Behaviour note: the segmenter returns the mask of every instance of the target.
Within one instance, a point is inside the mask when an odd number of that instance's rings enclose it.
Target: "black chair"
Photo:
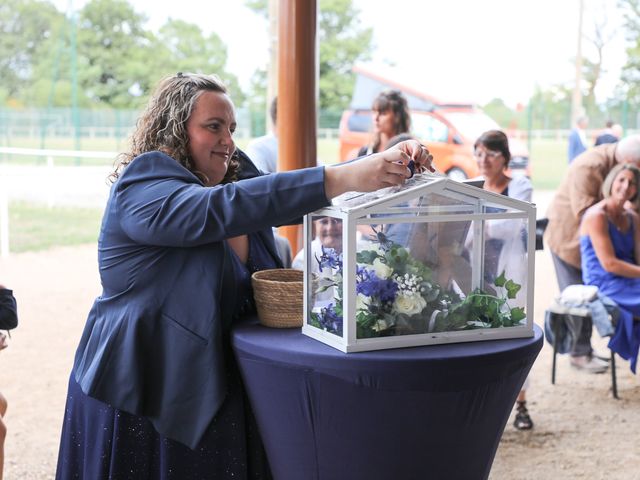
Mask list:
[[[543,239],[543,235],[549,222],[548,218],[540,218],[536,220],[536,243],[535,250],[544,250]]]

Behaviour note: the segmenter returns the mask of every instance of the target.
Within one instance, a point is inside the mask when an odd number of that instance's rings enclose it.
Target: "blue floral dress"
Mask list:
[[[618,305],[620,314],[614,335],[611,338],[608,345],[611,350],[617,353],[623,358],[630,361],[631,370],[635,373],[639,347],[640,347],[640,322],[633,319],[640,316],[640,278],[628,278],[605,271],[598,259],[589,236],[583,234],[580,238],[583,280],[586,285],[594,285],[598,287],[600,293],[608,297]],[[634,255],[634,223],[630,220],[630,228],[625,232],[620,231],[612,223],[608,221],[608,232],[617,258],[637,265]]]

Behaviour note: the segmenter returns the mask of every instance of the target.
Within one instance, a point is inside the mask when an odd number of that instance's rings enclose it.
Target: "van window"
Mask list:
[[[354,112],[348,119],[348,130],[354,132],[370,132],[372,129],[372,116],[371,112]]]
[[[442,142],[446,143],[448,140],[448,129],[447,125],[432,116],[424,114],[412,115],[412,129],[414,136],[415,136],[422,141],[433,142]]]

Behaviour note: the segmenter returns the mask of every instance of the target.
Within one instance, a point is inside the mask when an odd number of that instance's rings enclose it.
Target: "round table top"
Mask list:
[[[235,325],[232,331],[232,344],[238,358],[261,360],[320,371],[351,380],[365,372],[375,372],[376,376],[392,384],[409,381],[412,376],[422,385],[426,379],[436,385],[450,380],[458,374],[468,376],[471,370],[478,372],[478,382],[486,382],[506,374],[505,367],[514,365],[519,360],[528,361],[538,355],[543,343],[543,332],[538,326],[534,326],[534,336],[526,338],[506,339],[444,344],[349,353],[345,353],[303,334],[300,329],[275,329],[259,325],[255,318]],[[438,367],[446,365],[446,371]]]

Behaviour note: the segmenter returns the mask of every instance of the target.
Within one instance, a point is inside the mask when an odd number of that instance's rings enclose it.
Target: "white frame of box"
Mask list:
[[[422,175],[426,180],[406,189],[382,195],[358,206],[348,207],[336,205],[315,211],[304,217],[305,264],[304,287],[304,320],[302,330],[304,334],[344,352],[353,352],[426,345],[512,338],[532,337],[534,312],[535,234],[536,209],[534,204],[514,199],[440,176]],[[356,280],[356,226],[363,224],[381,224],[380,217],[368,218],[370,214],[385,214],[383,224],[425,222],[425,215],[412,217],[389,215],[391,206],[429,193],[438,194],[455,198],[474,199],[476,213],[454,213],[461,210],[469,211],[469,204],[462,206],[429,206],[404,209],[404,212],[426,213],[430,222],[441,222],[474,220],[472,285],[477,286],[481,284],[483,272],[481,253],[484,242],[484,221],[495,219],[528,219],[527,259],[528,267],[526,307],[526,323],[520,326],[402,335],[360,339],[356,338],[355,302]],[[312,237],[312,219],[316,216],[327,216],[343,220],[343,332],[342,337],[309,324],[309,296],[310,248]],[[486,203],[501,205],[507,209],[515,209],[519,212],[479,213]]]

